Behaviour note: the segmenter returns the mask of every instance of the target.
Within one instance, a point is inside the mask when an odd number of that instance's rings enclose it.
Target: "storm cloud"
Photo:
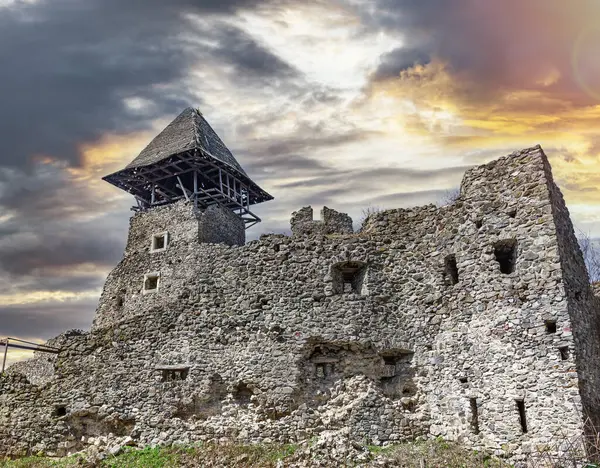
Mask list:
[[[153,118],[176,114],[190,103],[192,97],[183,86],[175,86],[189,74],[190,66],[200,61],[212,61],[215,57],[234,66],[240,75],[259,78],[293,74],[290,67],[233,26],[220,22],[219,15],[241,7],[257,6],[258,1],[177,1],[173,2],[143,1],[125,2],[110,0],[43,0],[33,3],[17,3],[0,9],[0,61],[2,65],[0,96],[3,108],[0,117],[3,139],[2,165],[24,167],[31,164],[32,156],[47,155],[78,165],[80,154],[77,145],[87,141],[94,141],[108,132],[125,133],[148,128]],[[148,103],[143,109],[132,109],[125,104],[128,97]],[[201,15],[206,24],[210,16],[210,27],[203,27],[203,22],[191,22],[189,15]],[[201,37],[205,45],[199,44],[192,37]]]

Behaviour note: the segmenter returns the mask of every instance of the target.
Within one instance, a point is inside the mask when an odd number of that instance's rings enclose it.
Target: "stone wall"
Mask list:
[[[600,303],[589,283],[589,278],[582,253],[573,228],[567,208],[562,195],[552,180],[550,165],[545,161],[546,178],[550,194],[554,220],[557,233],[558,245],[561,261],[563,285],[575,343],[570,344],[569,352],[575,353],[576,369],[570,369],[571,372],[577,371],[579,378],[578,391],[582,398],[583,409],[583,416],[589,419],[590,430],[593,431],[593,437],[597,437],[597,432],[600,427],[600,354]]]
[[[339,431],[363,442],[384,443],[428,435],[460,440],[471,446],[512,455],[550,444],[561,434],[582,434],[581,409],[595,408],[596,400],[584,382],[596,383],[595,368],[585,361],[597,353],[598,336],[583,327],[594,326],[597,310],[583,287],[580,254],[572,245],[572,228],[543,152],[537,146],[466,172],[459,199],[453,205],[384,211],[370,215],[359,234],[353,234],[348,216],[325,211],[322,223],[313,221],[310,207],[292,215],[293,236],[267,235],[242,247],[198,242],[198,220],[188,205],[182,203],[134,215],[124,258],[107,279],[91,333],[69,337],[55,363],[56,377],[39,387],[10,376],[0,383],[6,391],[0,393],[0,454],[42,450],[65,452],[80,449],[109,433],[132,437],[139,445],[202,440],[274,441],[289,442],[312,437],[326,431]],[[151,238],[155,233],[168,232],[168,248],[151,252]],[[144,293],[144,274],[159,274],[158,289]],[[24,393],[37,392],[34,400],[22,399]]]
[[[238,216],[229,210],[219,205],[211,205],[197,213],[198,220],[199,242],[204,243],[223,243],[227,245],[236,245],[240,246],[245,244],[245,228],[244,221]]]
[[[5,373],[12,375],[19,374],[23,376],[32,384],[39,386],[44,385],[56,377],[55,366],[57,355],[38,351],[34,351],[34,358],[17,362],[10,366]],[[78,336],[84,333],[80,330],[69,330],[47,341],[46,345],[59,349],[73,336]]]

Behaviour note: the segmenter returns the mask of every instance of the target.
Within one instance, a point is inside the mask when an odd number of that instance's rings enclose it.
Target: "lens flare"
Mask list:
[[[583,30],[578,37],[575,43],[573,54],[573,69],[574,75],[580,87],[590,96],[600,101],[600,26],[589,27]]]

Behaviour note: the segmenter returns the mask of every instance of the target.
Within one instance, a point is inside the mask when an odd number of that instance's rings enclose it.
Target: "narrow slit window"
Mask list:
[[[161,232],[163,233],[154,234],[152,237],[151,252],[155,252],[164,251],[168,247],[168,243],[169,239],[168,232]]]
[[[160,277],[159,273],[151,273],[145,275],[144,280],[143,291],[144,293],[157,291],[159,286]]]
[[[456,285],[459,281],[459,274],[457,265],[456,256],[452,254],[453,255],[449,255],[445,258],[444,277],[445,281],[447,285]]]
[[[505,240],[498,242],[494,245],[494,252],[496,260],[500,267],[500,271],[504,274],[509,274],[515,271],[516,260],[517,244],[516,240],[513,239],[509,240]]]
[[[474,434],[479,434],[480,432],[479,423],[478,406],[476,398],[470,398],[470,406],[471,414],[470,423],[471,429]]]
[[[547,320],[546,322],[545,320],[545,325],[546,333],[549,334],[554,334],[557,332],[557,328],[556,321],[552,320]]]
[[[524,400],[516,400],[516,404],[519,418],[519,420],[521,427],[522,433],[526,433],[528,432],[526,416],[526,413]]]
[[[569,350],[568,346],[563,346],[558,348],[561,360],[568,360],[569,358]]]

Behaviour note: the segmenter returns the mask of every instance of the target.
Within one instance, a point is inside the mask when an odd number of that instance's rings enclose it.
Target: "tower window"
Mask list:
[[[148,273],[144,277],[143,293],[154,292],[158,290],[160,278],[160,273]]]
[[[457,264],[456,257],[453,253],[452,255],[448,255],[445,259],[444,276],[445,283],[448,285],[456,285],[459,281],[459,274]]]
[[[509,274],[515,271],[517,244],[516,240],[511,239],[497,242],[494,246],[494,252],[496,259],[500,266],[500,271],[504,274]]]
[[[471,429],[474,434],[479,434],[480,432],[478,417],[478,408],[477,399],[475,398],[470,398],[470,406],[471,414],[470,423]]]
[[[558,348],[561,360],[568,360],[569,358],[569,350],[568,346],[563,346]]]
[[[526,418],[526,414],[524,400],[516,400],[517,409],[519,417],[519,421],[521,426],[521,429],[523,433],[527,433],[528,431]]]
[[[151,252],[158,252],[166,250],[168,246],[169,237],[168,232],[161,232],[163,233],[154,234],[152,237]]]
[[[364,280],[367,272],[367,267],[365,263],[361,262],[345,262],[334,265],[332,268],[333,290],[336,294],[348,293],[365,294]]]
[[[546,333],[549,334],[554,334],[557,332],[557,328],[556,321],[552,320],[547,320],[546,322],[545,320],[545,325]]]

